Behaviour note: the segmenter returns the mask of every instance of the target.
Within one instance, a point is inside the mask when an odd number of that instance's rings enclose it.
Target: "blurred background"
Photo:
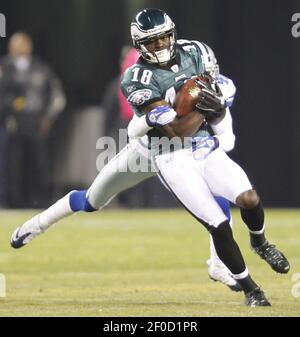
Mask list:
[[[236,147],[231,155],[246,171],[261,195],[265,206],[278,207],[300,207],[300,201],[300,38],[293,37],[291,31],[293,24],[291,20],[293,14],[300,11],[300,3],[296,0],[253,0],[248,2],[240,0],[191,0],[187,1],[171,0],[130,0],[114,1],[80,0],[54,0],[50,1],[30,0],[25,1],[1,0],[0,11],[6,18],[6,38],[0,38],[0,58],[5,59],[10,36],[17,31],[24,31],[31,36],[35,54],[49,67],[59,82],[66,104],[62,104],[52,121],[46,139],[48,152],[47,161],[47,173],[42,177],[45,181],[44,198],[35,197],[28,203],[17,189],[22,183],[17,181],[14,194],[9,177],[20,160],[15,158],[14,167],[9,166],[0,172],[1,206],[14,208],[31,207],[45,207],[72,188],[87,188],[97,173],[96,158],[100,151],[95,148],[98,137],[115,135],[119,125],[125,126],[127,121],[122,119],[114,105],[117,101],[116,80],[120,74],[120,63],[123,47],[131,44],[129,29],[130,23],[136,13],[146,7],[157,7],[166,11],[176,24],[178,38],[200,40],[212,47],[220,64],[221,73],[233,79],[237,87],[237,95],[232,111],[235,133],[237,137]],[[166,207],[179,206],[154,177],[149,181],[120,196],[113,205],[127,207]],[[5,159],[12,148],[2,139],[2,168],[6,164]],[[22,169],[14,175],[20,178]]]

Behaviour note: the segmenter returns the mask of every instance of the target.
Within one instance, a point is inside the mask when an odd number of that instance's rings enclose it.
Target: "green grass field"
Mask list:
[[[267,264],[250,251],[246,227],[241,223],[238,212],[234,211],[234,232],[253,278],[261,285],[272,305],[270,308],[252,308],[244,307],[244,294],[231,292],[227,287],[209,280],[205,261],[208,257],[209,242],[206,230],[184,211],[178,210],[152,211],[129,211],[109,210],[99,213],[75,215],[64,220],[28,245],[16,251],[9,247],[9,240],[13,229],[33,215],[34,211],[1,211],[0,256],[0,272],[6,276],[6,297],[0,299],[0,316],[140,316],[273,316],[300,316],[300,298],[292,295],[292,287],[300,293],[300,273],[297,281],[292,281],[293,274],[300,272],[300,210],[267,210],[266,216],[268,238],[277,244],[290,260],[292,270],[286,276],[274,273]]]

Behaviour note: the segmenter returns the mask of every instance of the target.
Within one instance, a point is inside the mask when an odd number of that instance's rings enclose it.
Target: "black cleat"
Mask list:
[[[290,266],[288,261],[284,255],[274,246],[276,245],[271,244],[267,241],[266,241],[260,246],[251,248],[264,260],[270,265],[273,270],[279,273],[288,273]]]
[[[259,288],[255,288],[255,289],[245,295],[245,303],[246,305],[251,307],[266,306],[271,306],[270,302],[267,300],[265,296],[263,291]]]

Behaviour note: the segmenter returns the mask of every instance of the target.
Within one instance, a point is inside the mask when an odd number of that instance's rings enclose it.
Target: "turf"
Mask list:
[[[6,276],[6,297],[0,299],[0,316],[118,316],[122,317],[151,316],[198,316],[300,316],[300,275],[293,275],[300,272],[300,228],[299,224],[300,210],[267,210],[267,235],[271,242],[275,242],[291,261],[291,272],[286,275],[279,275],[272,271],[268,265],[250,251],[246,227],[241,223],[238,212],[234,211],[234,232],[253,278],[261,285],[272,305],[270,308],[245,308],[243,294],[233,292],[223,285],[210,281],[207,274],[206,260],[209,252],[208,236],[204,228],[185,212],[180,210],[148,211],[129,211],[110,210],[99,213],[79,214],[65,219],[28,245],[18,250],[13,250],[9,245],[10,236],[14,228],[37,212],[31,211],[0,211],[1,226],[0,243],[0,272]]]

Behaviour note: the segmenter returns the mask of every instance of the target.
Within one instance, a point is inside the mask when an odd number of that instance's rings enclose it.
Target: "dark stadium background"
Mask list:
[[[232,112],[234,120],[234,128],[237,138],[236,147],[232,155],[244,168],[262,196],[266,206],[283,207],[300,207],[300,93],[300,38],[294,38],[291,33],[293,13],[300,12],[300,3],[296,0],[255,0],[249,1],[235,0],[199,0],[195,1],[169,0],[152,1],[142,0],[103,1],[95,0],[55,0],[49,1],[29,0],[25,1],[1,0],[0,12],[5,14],[7,22],[7,37],[17,30],[24,30],[33,36],[35,44],[35,52],[52,65],[62,80],[67,94],[68,103],[67,116],[73,109],[92,104],[99,104],[103,93],[110,80],[119,73],[119,56],[122,46],[130,43],[129,24],[135,13],[145,7],[158,7],[167,11],[176,23],[179,38],[203,40],[214,49],[221,67],[221,72],[234,80],[238,89],[235,103]],[[59,120],[52,140],[54,148],[63,143],[68,120],[66,116]],[[8,38],[0,38],[0,55],[5,55]]]

